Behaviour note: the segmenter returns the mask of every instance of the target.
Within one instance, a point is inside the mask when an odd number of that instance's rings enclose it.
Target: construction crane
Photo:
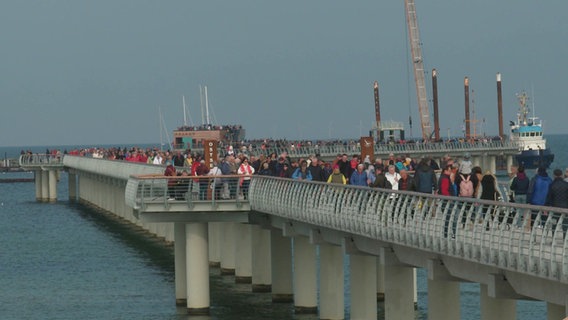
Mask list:
[[[417,101],[419,109],[422,133],[422,137],[424,141],[430,140],[432,131],[430,123],[430,115],[428,103],[427,92],[425,82],[425,77],[422,53],[415,4],[414,0],[405,0],[405,8],[409,37],[413,68],[417,95]]]

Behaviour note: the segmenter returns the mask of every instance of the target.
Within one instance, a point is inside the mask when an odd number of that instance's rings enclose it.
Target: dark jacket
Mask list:
[[[427,193],[431,194],[433,190],[437,190],[437,183],[436,176],[434,170],[430,166],[426,165],[420,165],[416,171],[414,177],[415,190],[418,192]]]
[[[392,189],[392,185],[391,184],[386,178],[384,174],[385,173],[375,174],[375,180],[371,185],[371,187],[379,188]]]
[[[525,173],[523,172],[519,172],[513,179],[511,183],[510,189],[518,195],[525,195],[528,193],[529,185],[529,180]]]
[[[398,182],[398,190],[405,191],[416,191],[416,188],[414,178],[410,176],[407,176],[406,183],[406,188],[404,188],[405,183],[404,182],[402,179],[402,177]]]
[[[564,181],[562,177],[556,177],[550,185],[549,188],[546,201],[546,205],[549,206],[563,208],[568,208],[568,182]]]
[[[324,178],[324,176],[323,169],[318,165],[315,166],[310,164],[310,166],[308,166],[308,170],[309,170],[312,176],[312,181],[325,181]]]

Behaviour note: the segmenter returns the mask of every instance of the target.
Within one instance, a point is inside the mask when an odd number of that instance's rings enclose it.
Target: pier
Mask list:
[[[273,301],[293,303],[296,312],[317,312],[321,319],[344,319],[343,258],[348,255],[351,271],[351,319],[377,319],[377,294],[384,294],[385,319],[414,319],[414,267],[428,270],[428,310],[430,319],[459,319],[459,282],[481,283],[481,319],[515,319],[515,305],[517,298],[547,301],[548,319],[561,319],[567,314],[568,274],[568,243],[563,237],[562,222],[568,214],[568,210],[510,203],[439,196],[419,193],[299,181],[261,176],[252,176],[247,199],[238,197],[228,200],[216,199],[212,190],[203,195],[189,190],[179,199],[170,200],[168,180],[162,175],[164,168],[160,166],[70,156],[66,156],[59,161],[51,163],[28,161],[25,168],[38,170],[65,170],[69,176],[69,197],[112,213],[174,243],[175,247],[176,303],[185,305],[190,314],[207,314],[210,306],[208,278],[210,265],[219,265],[223,273],[235,275],[237,281],[250,282],[252,291],[269,291]],[[237,176],[205,177],[204,179],[224,178],[233,183],[237,196],[240,191]],[[549,216],[543,228],[536,228],[545,215]],[[316,250],[319,250],[319,271],[316,264]],[[532,227],[528,217],[537,217]],[[36,179],[36,186],[45,182]]]

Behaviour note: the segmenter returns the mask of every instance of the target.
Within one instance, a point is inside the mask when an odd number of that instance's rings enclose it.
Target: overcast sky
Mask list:
[[[0,1],[0,146],[63,145],[79,144],[152,143],[160,141],[159,106],[170,135],[172,130],[183,123],[182,95],[184,95],[194,124],[200,124],[199,85],[207,85],[211,109],[217,124],[240,123],[247,129],[247,138],[267,137],[296,139],[349,138],[367,135],[374,118],[373,81],[379,81],[382,119],[404,122],[409,137],[408,116],[413,118],[412,136],[421,136],[412,73],[410,69],[403,0],[375,1],[314,0],[310,1],[150,1],[143,0],[50,1]],[[477,129],[490,135],[497,134],[496,72],[502,73],[505,122],[514,118],[517,108],[515,94],[524,89],[533,95],[537,115],[545,120],[546,133],[566,133],[567,113],[568,1],[495,0],[417,0],[417,10],[429,89],[431,68],[437,68],[442,136],[461,134],[464,105],[463,78],[469,76],[477,118],[486,122]]]

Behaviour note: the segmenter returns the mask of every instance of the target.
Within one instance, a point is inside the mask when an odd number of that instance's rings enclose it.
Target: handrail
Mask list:
[[[24,154],[19,157],[18,162],[20,166],[33,166],[54,165],[62,165],[63,161],[63,155],[59,154]]]
[[[544,278],[568,283],[568,243],[562,234],[568,223],[568,209],[564,209],[466,198],[440,196],[420,193],[290,180],[270,177],[254,177],[251,184],[250,201],[253,210],[313,225],[358,235],[472,261],[482,264],[530,274]]]
[[[163,208],[167,208],[172,204],[185,203],[190,210],[196,203],[210,203],[213,209],[220,203],[234,203],[241,207],[243,203],[248,203],[249,185],[252,175],[218,175],[196,176],[165,176],[161,174],[146,174],[144,175],[132,175],[128,180],[125,198],[128,204],[132,207],[138,210],[145,211],[149,204],[162,204]]]

